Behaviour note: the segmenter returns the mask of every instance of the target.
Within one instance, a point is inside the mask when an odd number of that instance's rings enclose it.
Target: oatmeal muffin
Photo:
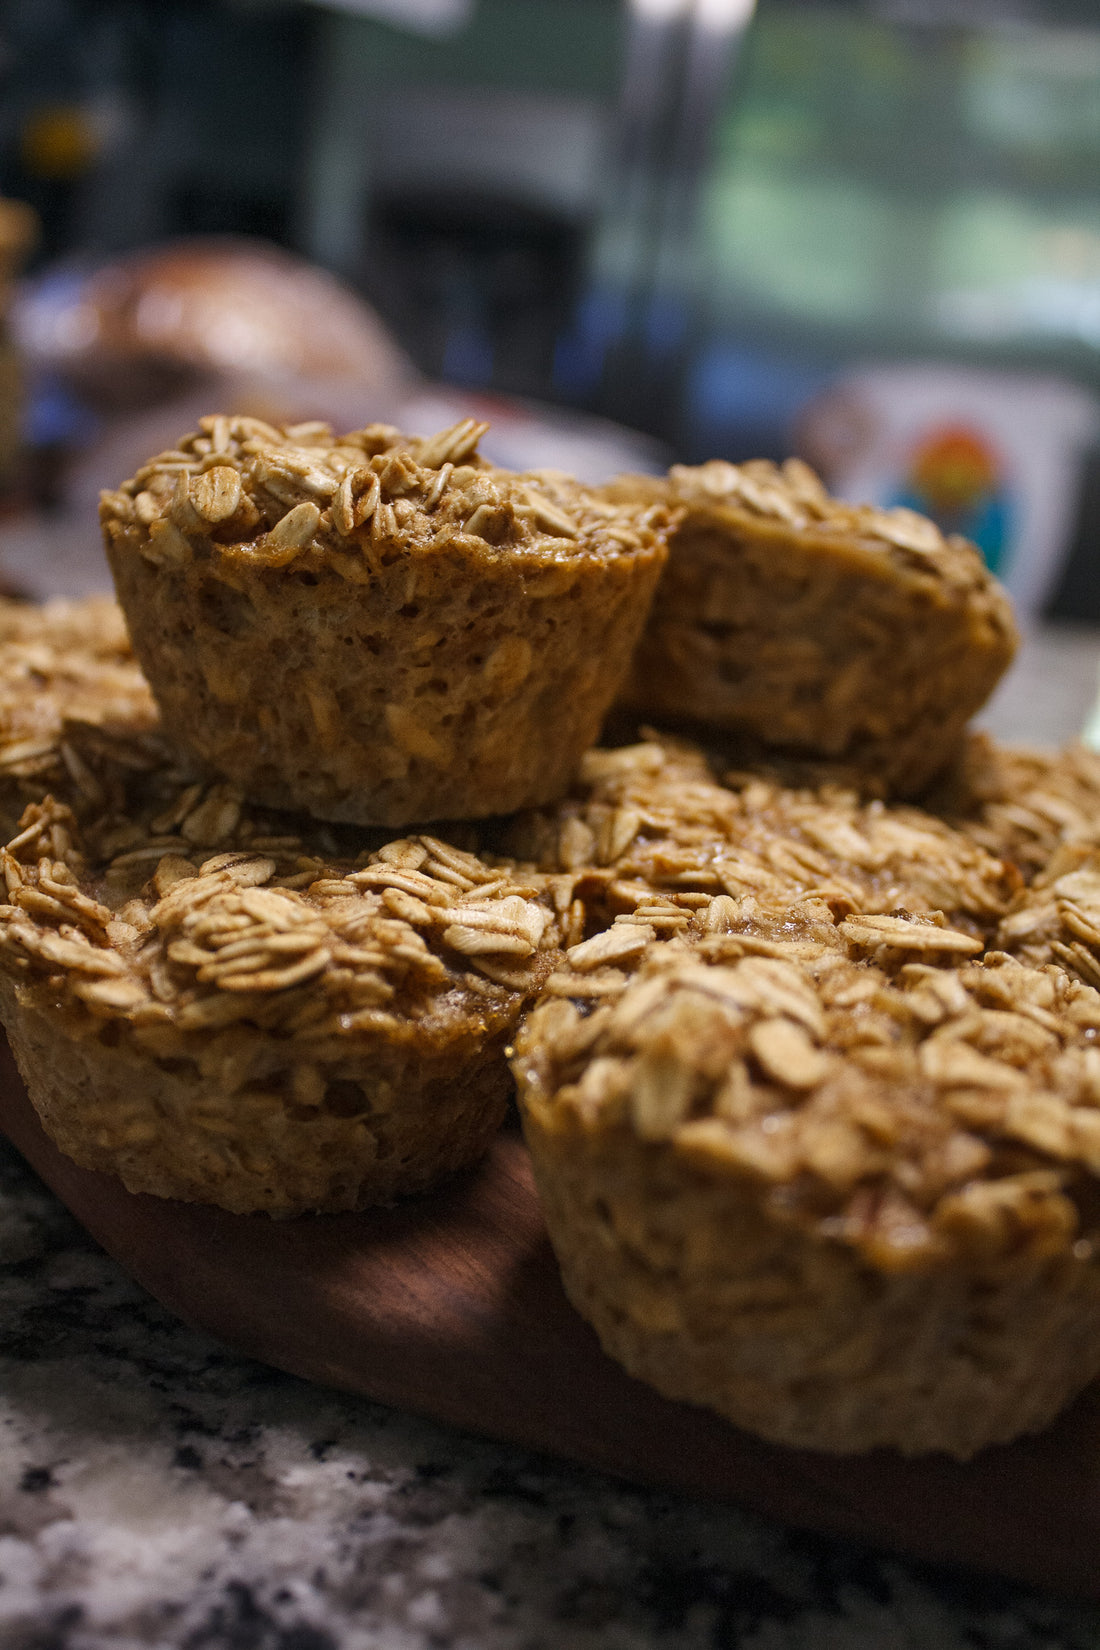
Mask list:
[[[392,825],[417,820],[481,817],[539,803],[563,793],[621,683],[666,556],[668,510],[660,501],[637,509],[614,505],[557,474],[520,475],[493,469],[477,458],[477,442],[487,426],[465,422],[428,440],[412,440],[382,425],[334,438],[326,426],[311,424],[278,430],[248,418],[214,417],[102,501],[101,516],[118,594],[170,736],[197,759],[265,805],[303,809],[321,818]]]
[[[926,918],[850,917],[832,929],[820,906],[746,916],[721,894],[685,935],[590,964],[584,944],[571,949],[518,1038],[514,1068],[543,1207],[569,1296],[613,1357],[668,1396],[711,1407],[741,1426],[784,1444],[839,1453],[888,1446],[910,1454],[941,1450],[958,1457],[1044,1426],[1100,1369],[1100,1097],[1093,1042],[1100,1028],[1100,994],[1056,967],[1033,969],[1003,955],[980,957],[973,937]]]
[[[165,752],[156,732],[159,719],[149,689],[133,656],[120,610],[112,600],[95,597],[36,605],[0,600],[0,832],[5,840],[13,834],[24,806],[63,786],[101,812],[105,798],[98,770],[97,753],[120,742],[125,764],[142,769],[165,761]]]
[[[246,805],[230,785],[193,783],[134,814],[79,825],[71,811],[53,799],[29,806],[18,834],[0,854],[8,901],[0,909],[0,1013],[33,1102],[54,1143],[83,1166],[117,1173],[130,1190],[279,1215],[360,1208],[424,1188],[477,1158],[502,1120],[513,1087],[503,1051],[522,1009],[551,967],[558,929],[537,882],[427,835],[404,837],[353,857],[334,857],[310,838]]]
[[[670,544],[670,559],[624,696],[637,715],[691,721],[778,748],[852,763],[900,795],[915,796],[953,756],[968,718],[982,705],[1014,654],[1016,635],[1008,600],[973,546],[959,537],[944,538],[932,522],[908,510],[852,506],[831,498],[808,465],[789,459],[781,468],[762,460],[738,466],[716,460],[698,467],[674,466],[666,483],[628,477],[610,486],[606,495],[650,508],[660,499],[683,512]]]
[[[564,914],[567,896],[574,906],[565,919],[570,937],[577,940],[632,910],[674,906],[682,912],[702,907],[718,892],[749,903],[812,896],[826,900],[836,914],[938,913],[984,942],[992,937],[1021,887],[1020,873],[961,831],[913,805],[866,800],[844,786],[791,787],[769,778],[740,774],[718,783],[703,751],[685,742],[657,736],[641,744],[587,752],[571,795],[557,805],[524,814],[510,824],[500,840],[503,850],[557,877],[555,885]],[[665,928],[678,920],[666,911]]]

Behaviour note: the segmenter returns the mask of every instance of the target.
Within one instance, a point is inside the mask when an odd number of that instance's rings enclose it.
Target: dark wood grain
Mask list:
[[[82,1170],[56,1151],[38,1125],[5,1045],[0,1053],[0,1127],[99,1243],[168,1308],[230,1346],[287,1371],[500,1439],[560,1455],[635,1480],[725,1497],[802,1527],[851,1536],[923,1558],[986,1570],[1100,1599],[1100,1390],[1093,1388],[1043,1436],[986,1452],[966,1466],[938,1458],[909,1462],[885,1452],[848,1460],[772,1447],[699,1410],[666,1401],[611,1363],[564,1297],[538,1209],[523,1142],[514,1132],[501,1135],[484,1164],[433,1196],[378,1213],[278,1222],[129,1194],[112,1177]]]

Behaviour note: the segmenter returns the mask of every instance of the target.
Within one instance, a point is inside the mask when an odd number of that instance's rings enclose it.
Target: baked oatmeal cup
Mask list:
[[[8,901],[0,907],[0,1014],[34,1106],[53,1141],[80,1165],[117,1174],[130,1190],[276,1215],[356,1209],[422,1190],[479,1157],[503,1119],[513,1089],[504,1050],[523,1008],[551,967],[558,931],[538,881],[427,835],[405,837],[358,854],[334,855],[322,829],[303,836],[289,822],[248,807],[231,785],[161,784],[155,806],[81,823],[54,798],[28,807],[19,833],[0,854]]]
[[[765,461],[674,466],[665,482],[625,476],[605,490],[607,497],[651,508],[659,499],[680,513],[666,569],[622,701],[637,716],[694,722],[780,750],[849,763],[899,795],[914,796],[952,759],[968,719],[981,707],[1014,655],[1017,637],[1008,599],[974,546],[912,511],[849,505],[830,496],[810,467],[793,458],[780,467]]]
[[[615,948],[611,933],[571,949],[517,1038],[516,1070],[525,1133],[567,1293],[613,1357],[667,1396],[707,1406],[751,1431],[786,1445],[838,1453],[890,1447],[910,1455],[938,1450],[960,1457],[1042,1427],[1100,1371],[1100,1098],[1092,1044],[1100,1028],[1100,994],[1057,968],[1031,969],[930,918],[852,917],[833,929],[820,902],[747,912],[720,895],[685,937]]]
[[[612,504],[557,473],[520,475],[491,468],[476,455],[483,426],[469,420],[426,441],[378,425],[337,438],[317,424],[278,430],[248,418],[213,417],[102,502],[101,517],[118,595],[169,735],[198,760],[262,803],[365,824],[481,817],[543,802],[563,792],[621,683],[664,562],[669,513],[661,502],[638,510]]]

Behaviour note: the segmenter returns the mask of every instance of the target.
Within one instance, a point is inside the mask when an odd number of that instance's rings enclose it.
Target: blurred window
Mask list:
[[[709,289],[718,314],[796,319],[909,344],[940,336],[1015,344],[1058,341],[1100,349],[1100,28],[1008,27],[903,26],[845,9],[762,4],[741,67],[715,135],[715,161],[706,191],[702,234]]]

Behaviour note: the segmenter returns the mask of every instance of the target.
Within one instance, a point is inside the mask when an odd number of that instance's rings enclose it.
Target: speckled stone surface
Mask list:
[[[991,1581],[950,1576],[774,1525],[730,1507],[622,1486],[598,1475],[483,1441],[317,1388],[234,1356],[173,1320],[101,1253],[6,1144],[0,1143],[0,1646],[12,1650],[484,1650],[634,1650],[643,1646],[784,1650],[1097,1650],[1100,1611]]]

